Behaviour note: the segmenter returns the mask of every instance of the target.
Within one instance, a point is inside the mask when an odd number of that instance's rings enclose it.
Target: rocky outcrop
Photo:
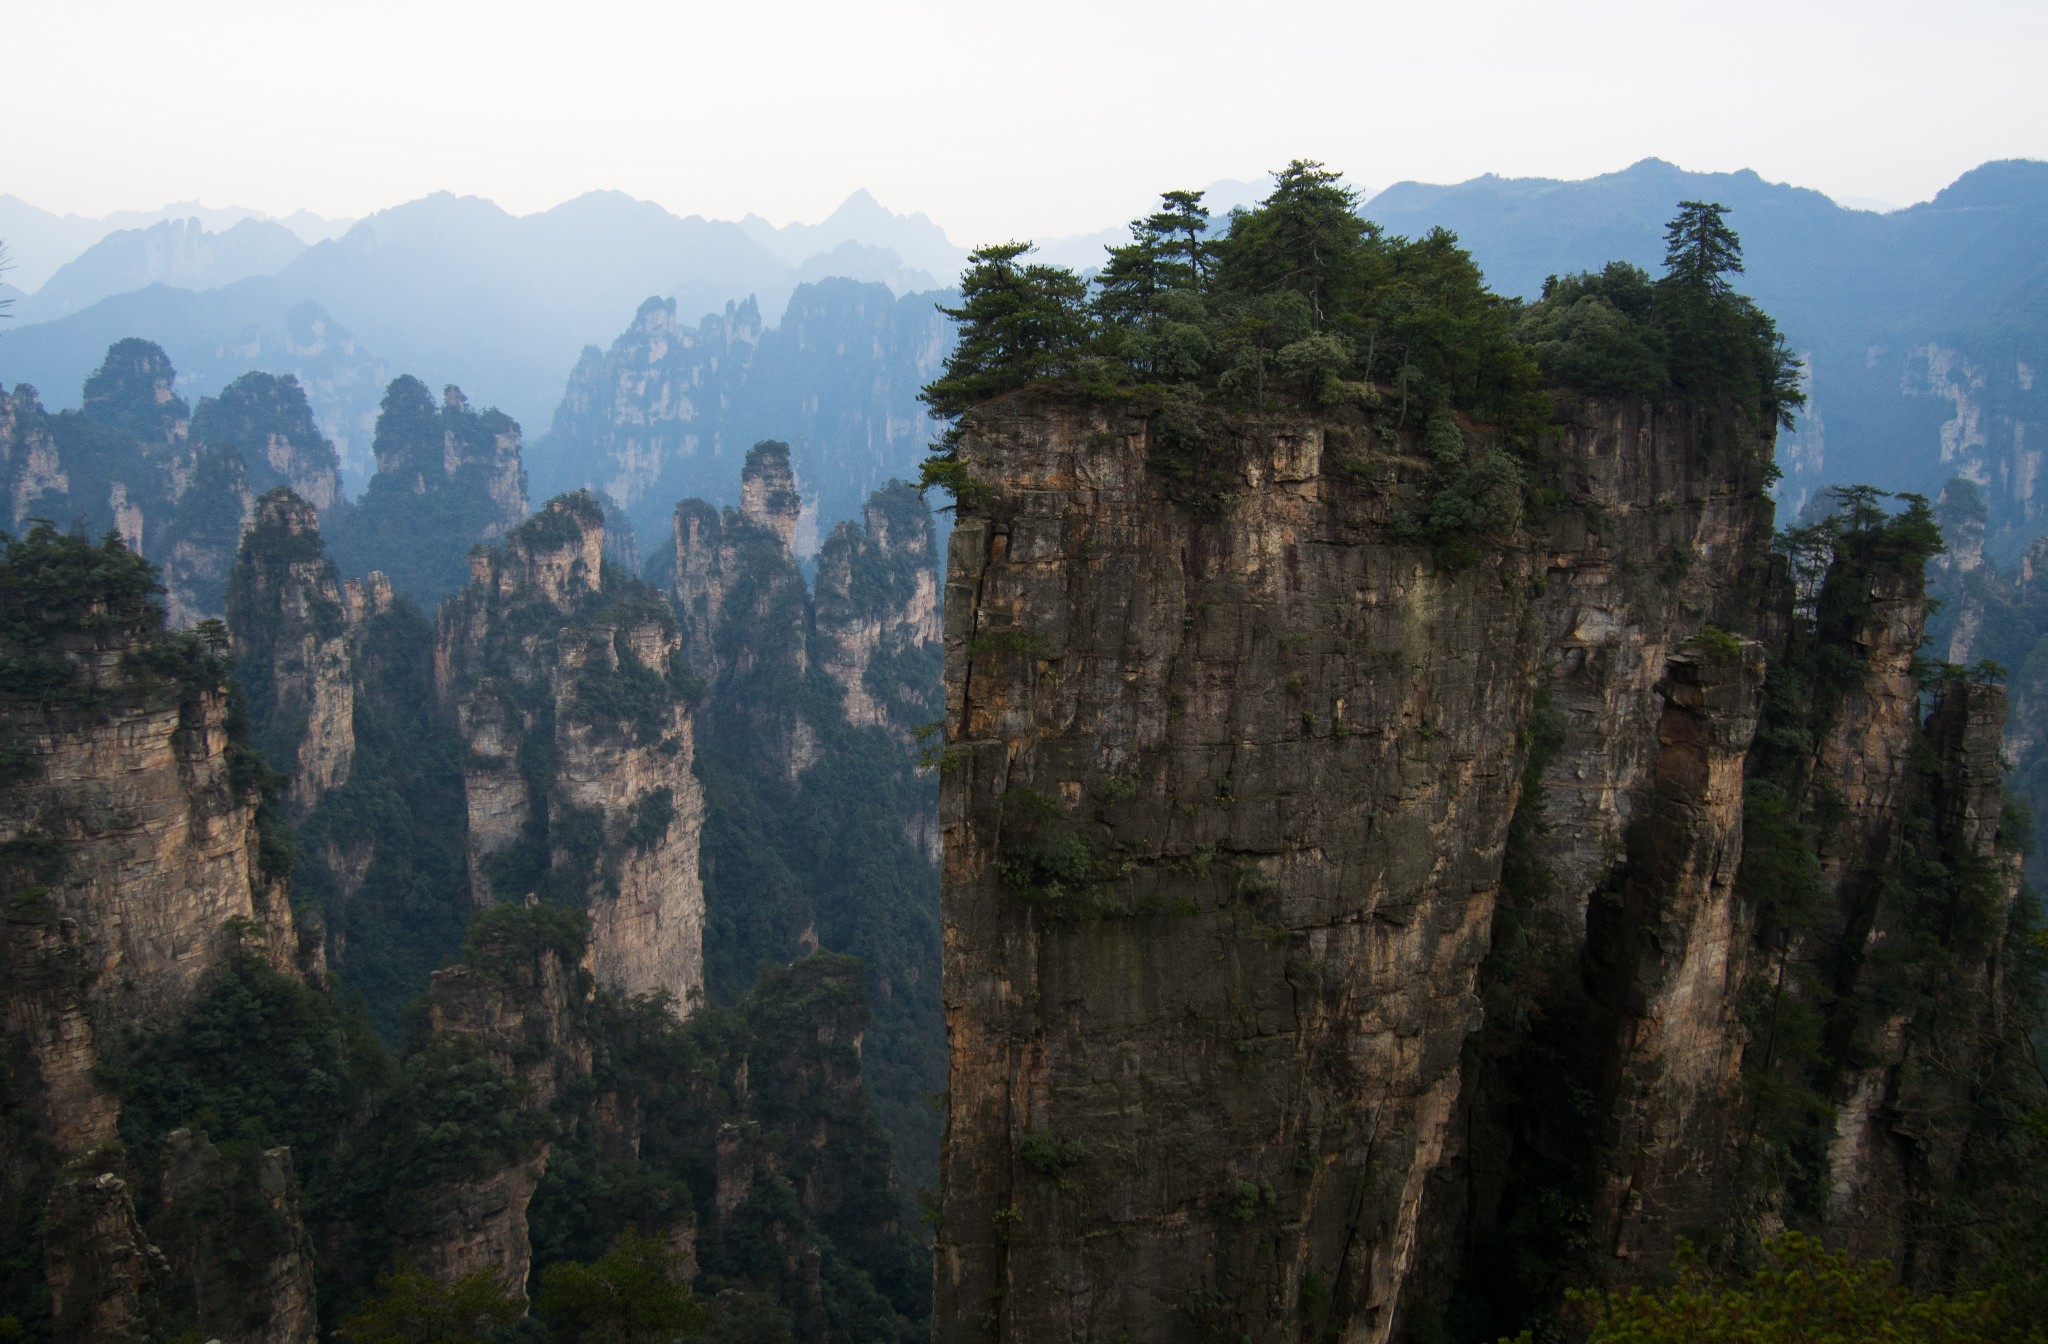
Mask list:
[[[90,1344],[147,1338],[148,1317],[170,1269],[161,1251],[150,1244],[136,1218],[133,1201],[125,1182],[111,1172],[64,1181],[52,1191],[43,1219],[45,1273],[50,1292],[52,1337],[61,1344]]]
[[[848,723],[890,729],[908,743],[917,729],[937,716],[931,693],[936,683],[941,636],[935,549],[930,513],[914,488],[897,481],[871,498],[863,512],[863,527],[842,523],[819,551],[814,611],[821,667],[841,686]]]
[[[946,578],[945,1003],[952,1060],[936,1272],[936,1338],[1404,1337],[1455,1294],[1515,1317],[1557,1282],[1511,1286],[1531,1244],[1571,1236],[1629,1274],[1655,1271],[1688,1230],[1784,1215],[1803,1195],[1758,1196],[1756,1090],[1787,1061],[1758,1038],[1754,1006],[1783,968],[1785,904],[1743,869],[1750,807],[1770,806],[1776,861],[1834,896],[1800,957],[1822,966],[1886,965],[1857,948],[1905,942],[1903,910],[1929,900],[1868,882],[1902,843],[2011,872],[1994,848],[1991,707],[1921,726],[1912,659],[1922,620],[1918,521],[1850,527],[1812,614],[1797,616],[1762,490],[1769,436],[1683,408],[1568,401],[1545,470],[1558,503],[1466,551],[1418,544],[1415,517],[1436,479],[1370,411],[1297,421],[1211,417],[1192,473],[1163,471],[1142,409],[1027,392],[972,411],[958,453],[966,475]],[[1996,1014],[1998,946],[1981,938],[1965,955],[1982,982],[1962,1027],[1921,1006],[1888,1025],[1826,1009],[1877,1082],[1830,1075],[1813,1084],[1844,1100],[1835,1183],[1894,1219],[1868,1238],[1842,1196],[1812,1226],[1867,1253],[1909,1250],[1899,1219],[1938,1172],[1962,1179],[1955,1151],[1930,1148],[1926,1105],[1896,1105],[1917,1050],[1968,1050]],[[1986,927],[2002,928],[2011,886],[1977,887]],[[1791,796],[1755,792],[1802,742]],[[1828,989],[1827,1003],[1871,1000],[1868,977]],[[1924,730],[1938,755],[1959,762],[1931,773],[1913,763]],[[1766,706],[1766,658],[1790,686]]]
[[[315,507],[281,486],[263,495],[228,589],[227,610],[241,682],[265,758],[290,777],[290,799],[299,809],[310,810],[332,789],[347,781],[355,747],[353,721],[355,685],[347,632],[367,607],[359,585],[353,595],[346,592],[332,563],[324,558]]]
[[[128,338],[111,345],[101,366],[84,384],[81,409],[89,416],[142,445],[146,456],[156,457],[185,443],[190,433],[190,407],[175,391],[176,373],[161,346],[138,338]]]
[[[679,636],[672,615],[654,592],[622,577],[608,587],[602,574],[604,516],[588,494],[558,498],[495,549],[474,556],[471,585],[442,608],[435,673],[443,704],[459,723],[470,757],[465,774],[473,893],[479,906],[536,895],[586,908],[593,922],[588,964],[602,985],[630,994],[667,993],[681,1006],[702,990],[703,891],[697,863],[703,797],[693,771],[693,726],[678,668]]]
[[[479,1178],[439,1183],[417,1192],[394,1229],[405,1252],[422,1272],[439,1281],[449,1282],[483,1270],[494,1270],[505,1290],[523,1299],[532,1257],[527,1214],[547,1162],[543,1153]]]
[[[152,1215],[152,1228],[170,1265],[162,1293],[180,1318],[192,1321],[201,1334],[225,1344],[310,1344],[318,1337],[313,1246],[301,1221],[298,1185],[289,1148],[245,1149],[226,1155],[203,1135],[176,1129],[165,1139],[161,1198]]]
[[[397,591],[425,604],[460,587],[468,573],[468,552],[476,543],[500,540],[528,514],[519,424],[495,409],[473,411],[458,387],[447,386],[438,405],[419,379],[403,375],[391,383],[383,399],[373,443],[378,469],[361,500],[344,514],[345,526],[328,528],[334,555],[344,574],[361,575],[375,568],[387,573]]]
[[[224,612],[226,586],[243,536],[254,517],[254,499],[243,458],[231,448],[198,450],[192,480],[179,502],[178,510],[161,529],[153,552],[159,556],[170,625],[189,629],[205,619],[220,619]]]
[[[1916,664],[1924,639],[1927,611],[1925,588],[1919,564],[1899,565],[1897,556],[1859,552],[1838,559],[1817,609],[1818,640],[1848,651],[1859,673],[1816,743],[1813,773],[1837,792],[1845,810],[1836,826],[1837,834],[1821,853],[1824,874],[1830,886],[1841,884],[1854,864],[1881,848],[1883,837],[1895,827],[1909,785],[1910,761],[1900,746],[1914,740],[1920,720],[1920,690]]]
[[[708,683],[724,672],[744,676],[767,664],[785,664],[798,676],[808,665],[806,588],[791,544],[800,511],[787,445],[766,440],[749,450],[742,476],[742,508],[721,514],[704,500],[690,499],[677,504],[673,524],[675,552],[672,593],[681,628],[683,653],[694,673]]]
[[[218,398],[204,398],[192,418],[190,462],[177,464],[176,510],[163,519],[149,553],[161,563],[171,624],[182,629],[223,615],[226,589],[242,539],[255,521],[255,497],[280,485],[309,492],[306,496],[323,515],[336,516],[342,506],[336,453],[314,424],[304,395],[295,380],[252,372],[227,387]]]
[[[465,963],[436,972],[425,1001],[424,1023],[437,1040],[465,1042],[517,1086],[519,1114],[535,1119],[548,1116],[563,1093],[589,1080],[594,1062],[588,1022],[592,977],[573,965],[573,949],[533,938],[531,930],[542,926],[520,911],[512,920],[479,925]],[[446,1282],[486,1268],[496,1270],[504,1285],[523,1296],[533,1253],[527,1213],[548,1164],[549,1146],[545,1141],[527,1141],[492,1168],[439,1181],[412,1201],[397,1230],[418,1265],[432,1276]]]
[[[803,678],[814,663],[836,682],[844,719],[855,727],[884,727],[906,742],[935,713],[939,628],[936,558],[931,514],[916,489],[897,481],[869,498],[860,524],[841,523],[819,552],[815,594],[807,591],[793,544],[802,509],[785,444],[765,440],[750,450],[742,477],[740,507],[722,514],[702,500],[685,500],[675,509],[672,595],[681,628],[683,653],[695,675],[708,684]],[[790,706],[765,703],[775,697],[757,696],[756,710],[780,722],[760,724],[769,755],[783,764],[792,783],[817,759],[818,725],[803,723]]]
[[[337,451],[315,423],[311,407],[296,376],[280,377],[258,371],[246,374],[226,386],[217,397],[203,397],[193,413],[190,434],[196,442],[235,450],[246,462],[252,491],[260,494],[283,485],[311,505],[323,519],[332,518],[344,505]]]
[[[817,726],[799,711],[791,696],[770,690],[802,682],[812,662],[810,596],[791,543],[801,510],[785,444],[765,440],[748,451],[741,487],[742,507],[720,514],[701,499],[678,503],[674,517],[673,606],[678,615],[682,654],[694,676],[709,687],[749,688],[723,697],[726,706],[746,719],[754,762],[793,783],[820,758]]]
[[[1985,1153],[2004,1140],[1994,1100],[2009,1090],[2008,1072],[2026,1050],[2013,1040],[2008,934],[2021,893],[2019,857],[2000,830],[2006,821],[2001,732],[2007,707],[2000,688],[1955,676],[1942,684],[1918,741],[1922,752],[1905,773],[1874,846],[1856,853],[1834,895],[1831,920],[1809,955],[1830,972],[1816,998],[1833,1059],[1815,1083],[1832,1107],[1832,1125],[1821,1150],[1825,1187],[1811,1194],[1833,1239],[1861,1255],[1892,1260],[1909,1281],[1939,1285],[1992,1255],[1981,1212],[1958,1220],[1954,1202],[1976,1194],[1988,1211],[1998,1209],[1997,1172],[1985,1171]],[[1868,821],[1857,795],[1838,791],[1856,821]]]
[[[936,372],[951,343],[950,326],[925,295],[896,296],[884,285],[833,279],[798,285],[778,326],[764,329],[759,307],[750,300],[690,324],[695,313],[668,299],[648,299],[609,350],[586,347],[566,385],[548,432],[529,453],[534,478],[551,492],[584,487],[616,499],[644,536],[665,527],[672,501],[693,496],[732,505],[735,463],[748,445],[769,437],[788,441],[808,495],[795,549],[808,558],[837,522],[858,517],[863,499],[893,478],[913,477],[932,431],[917,391]]]

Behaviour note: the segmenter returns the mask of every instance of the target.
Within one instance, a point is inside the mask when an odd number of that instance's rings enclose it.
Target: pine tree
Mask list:
[[[959,322],[959,340],[940,377],[919,394],[936,415],[953,418],[983,400],[1065,371],[1090,334],[1086,284],[1069,269],[1040,263],[1019,265],[1033,244],[1015,241],[975,250],[961,279],[962,303],[957,309],[940,305],[940,311]]]
[[[1149,378],[1182,376],[1202,362],[1189,348],[1190,336],[1205,349],[1207,342],[1186,319],[1202,310],[1200,296],[1209,253],[1205,237],[1208,219],[1199,190],[1163,193],[1160,209],[1131,223],[1131,243],[1108,249],[1108,263],[1097,276],[1093,308],[1105,327],[1104,353],[1121,360],[1134,372]]]
[[[1204,192],[1191,190],[1177,190],[1162,193],[1160,209],[1145,218],[1142,224],[1171,265],[1185,267],[1184,273],[1177,273],[1173,283],[1183,287],[1197,287],[1205,281],[1209,249],[1206,239],[1209,217],[1203,202]]]
[[[1225,284],[1230,288],[1254,295],[1289,289],[1307,300],[1312,331],[1320,331],[1325,321],[1358,305],[1370,282],[1379,230],[1356,215],[1357,193],[1341,184],[1341,176],[1313,161],[1295,160],[1275,176],[1275,188],[1257,210],[1235,216],[1224,249]]]
[[[1744,271],[1739,237],[1723,220],[1728,208],[1715,202],[1681,201],[1678,214],[1666,228],[1666,277],[1679,284],[1717,295],[1728,294],[1732,288],[1726,276]]]

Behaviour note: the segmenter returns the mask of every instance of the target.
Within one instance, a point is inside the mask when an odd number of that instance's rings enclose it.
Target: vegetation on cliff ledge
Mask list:
[[[1274,191],[1255,209],[1235,211],[1219,229],[1206,213],[1200,191],[1170,191],[1090,281],[1065,268],[1027,261],[1031,244],[1011,241],[976,250],[963,276],[961,306],[942,309],[959,323],[959,343],[922,398],[936,415],[956,419],[983,401],[1034,383],[1065,382],[1099,395],[1149,395],[1160,402],[1154,428],[1163,440],[1200,440],[1194,406],[1204,401],[1260,410],[1277,405],[1325,410],[1350,401],[1383,411],[1395,430],[1435,413],[1454,412],[1528,442],[1551,420],[1545,385],[1697,404],[1761,424],[1785,421],[1802,401],[1797,362],[1768,316],[1729,283],[1742,269],[1740,243],[1718,204],[1684,201],[1667,231],[1666,272],[1658,280],[1625,263],[1551,281],[1533,306],[1493,294],[1456,236],[1440,227],[1417,239],[1392,236],[1358,215],[1356,194],[1319,163],[1297,160],[1275,175]],[[964,484],[949,433],[926,468],[925,482],[957,490]]]
[[[1090,282],[1061,267],[1024,261],[1032,245],[1013,241],[977,250],[962,278],[962,306],[943,310],[961,324],[959,345],[922,397],[939,416],[958,416],[982,400],[1042,379],[1068,379],[1099,386],[1190,385],[1237,400],[1295,399],[1327,404],[1358,382],[1392,398],[1402,415],[1448,407],[1503,425],[1541,423],[1545,378],[1595,391],[1724,400],[1776,419],[1801,403],[1794,359],[1767,315],[1734,291],[1728,277],[1742,271],[1740,242],[1715,203],[1683,202],[1667,230],[1666,274],[1656,281],[1626,263],[1549,282],[1539,303],[1530,306],[1490,293],[1475,262],[1446,229],[1413,240],[1389,235],[1356,213],[1357,196],[1321,164],[1297,160],[1275,175],[1275,189],[1256,209],[1235,211],[1220,231],[1212,226],[1197,191],[1169,191]]]

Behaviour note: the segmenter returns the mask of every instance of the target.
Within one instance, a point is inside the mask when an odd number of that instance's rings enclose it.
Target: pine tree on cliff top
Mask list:
[[[1715,202],[1681,201],[1678,215],[1668,223],[1665,236],[1667,277],[1676,284],[1716,295],[1725,295],[1732,289],[1726,276],[1744,271],[1739,237],[1723,220],[1728,208]]]
[[[1084,343],[1089,333],[1086,283],[1066,268],[1038,263],[1018,264],[1033,249],[1031,243],[1009,242],[973,251],[961,280],[962,304],[940,310],[960,323],[960,338],[940,377],[924,388],[919,397],[940,417],[955,417],[980,401],[1034,381],[1063,373],[1069,356]]]
[[[1377,268],[1380,229],[1357,214],[1357,192],[1341,184],[1341,175],[1316,162],[1296,159],[1275,175],[1274,189],[1256,210],[1236,215],[1222,251],[1221,279],[1226,288],[1247,294],[1296,293],[1308,302],[1311,330],[1318,332],[1331,317],[1362,308]]]

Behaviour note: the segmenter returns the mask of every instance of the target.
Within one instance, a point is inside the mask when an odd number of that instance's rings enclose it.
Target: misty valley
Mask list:
[[[169,218],[99,231],[0,197],[0,232],[42,241],[0,333],[0,1339],[385,1344],[473,1341],[1204,1341],[2041,1340],[2048,1315],[2048,934],[2029,886],[2048,803],[2048,501],[2038,475],[2048,341],[2048,164],[1986,163],[1925,204],[1880,216],[1747,174],[1688,174],[1654,159],[1585,183],[1498,178],[1364,193],[1299,159],[1251,194],[1170,190],[1126,230],[969,250],[861,192],[817,226],[687,219],[611,192],[524,217],[445,192],[357,221]]]

